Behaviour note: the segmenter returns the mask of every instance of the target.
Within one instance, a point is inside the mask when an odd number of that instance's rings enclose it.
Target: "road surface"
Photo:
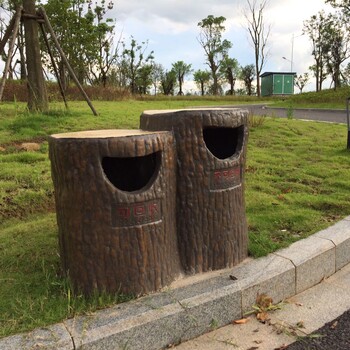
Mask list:
[[[302,119],[319,121],[339,123],[347,123],[347,117],[346,110],[325,109],[321,109],[291,108],[292,109],[285,108],[269,107],[265,105],[242,105],[239,107],[248,109],[252,114],[257,115],[275,116],[278,117],[287,118],[288,116],[297,119]]]

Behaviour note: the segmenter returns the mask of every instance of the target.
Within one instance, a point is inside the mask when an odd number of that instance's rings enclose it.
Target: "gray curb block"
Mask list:
[[[97,312],[89,316],[82,316],[42,329],[1,339],[0,346],[1,350],[58,349],[71,350],[75,349],[132,350],[156,350],[194,338],[217,327],[223,326],[243,316],[255,304],[257,294],[267,294],[276,303],[293,296],[315,285],[350,263],[350,216],[334,225],[273,254],[254,260],[249,259],[233,268],[201,275],[195,284],[189,277],[178,282],[184,285],[150,295]]]

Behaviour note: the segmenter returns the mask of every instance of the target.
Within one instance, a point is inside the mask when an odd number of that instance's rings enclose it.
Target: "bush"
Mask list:
[[[90,99],[95,100],[113,101],[127,99],[131,97],[129,90],[114,86],[85,86],[84,89]],[[9,102],[27,102],[27,87],[25,82],[18,80],[8,80],[6,83],[2,100]],[[58,84],[48,81],[47,86],[49,101],[58,101],[62,100]],[[77,85],[71,84],[66,91],[66,100],[82,100],[84,99]]]

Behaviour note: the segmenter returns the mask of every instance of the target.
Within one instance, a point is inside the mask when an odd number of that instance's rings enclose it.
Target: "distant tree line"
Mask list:
[[[350,85],[350,63],[344,66],[344,64],[350,56],[350,2],[347,0],[324,0],[334,8],[338,10],[333,13],[327,13],[321,11],[314,15],[308,20],[304,21],[303,31],[309,38],[312,44],[312,55],[314,59],[314,64],[309,68],[316,80],[316,91],[321,91],[323,87],[323,83],[328,77],[331,78],[331,84],[335,90],[343,85]],[[297,80],[300,84],[300,79]]]
[[[228,52],[232,45],[230,41],[221,38],[225,30],[224,23],[226,19],[222,17],[209,16],[198,23],[199,31],[198,42],[204,49],[209,70],[200,70],[194,71],[191,64],[180,60],[173,63],[169,70],[155,61],[154,52],[148,49],[148,41],[138,42],[136,38],[131,37],[126,40],[122,35],[116,37],[114,20],[108,16],[113,7],[115,2],[102,0],[98,2],[82,0],[49,0],[42,4],[33,0],[0,0],[1,11],[0,24],[0,39],[2,39],[11,16],[19,5],[30,5],[31,11],[31,23],[35,15],[35,5],[43,6],[60,45],[81,84],[106,86],[111,85],[130,90],[131,94],[143,94],[147,93],[171,95],[175,94],[184,95],[183,87],[186,79],[192,74],[193,80],[197,85],[201,94],[234,94],[239,93],[254,94],[255,90],[252,83],[257,77],[257,72],[252,65],[241,67],[235,58],[229,57]],[[52,78],[56,64],[57,75],[65,91],[71,82],[71,77],[58,50],[53,43],[51,35],[46,36],[50,47],[43,41],[43,36],[37,25],[33,30],[39,32],[38,36],[41,53],[41,60],[46,76]],[[26,80],[30,73],[26,64],[27,60],[25,46],[26,41],[32,41],[30,45],[34,47],[34,42],[25,36],[24,25],[20,29],[15,51],[11,59],[8,78]],[[236,80],[241,80],[245,89],[236,89]],[[4,49],[1,58],[6,62],[8,50]],[[230,86],[225,92],[224,86]],[[54,63],[50,56],[54,57]]]
[[[32,15],[21,24],[15,50],[11,57],[8,75],[10,79],[26,80],[30,75],[34,66],[42,63],[46,75],[52,78],[54,70],[52,55],[57,66],[58,77],[65,90],[71,82],[71,76],[59,52],[53,43],[53,38],[48,34],[49,51],[38,26],[31,29],[26,28],[26,24],[33,22],[36,5],[43,6],[62,49],[81,84],[105,86],[110,85],[129,90],[133,94],[150,94],[183,95],[185,79],[191,75],[201,95],[237,94],[260,95],[260,75],[268,57],[268,43],[271,27],[265,21],[264,13],[269,0],[246,0],[246,8],[243,14],[246,21],[246,28],[254,50],[254,63],[242,67],[236,58],[230,56],[229,52],[233,45],[231,41],[223,38],[226,17],[209,15],[197,23],[199,34],[197,39],[204,52],[207,69],[192,70],[192,64],[180,60],[173,62],[169,70],[155,60],[155,54],[148,46],[148,41],[139,42],[132,36],[126,40],[121,33],[117,38],[115,30],[115,21],[109,15],[114,6],[114,1],[103,0],[96,2],[88,0],[49,0],[42,4],[33,0],[0,0],[1,13],[0,20],[0,40],[4,35],[11,16],[19,5],[23,5],[25,12],[30,10]],[[311,39],[314,62],[309,71],[316,77],[316,90],[320,91],[326,78],[330,76],[334,88],[350,83],[350,64],[343,66],[350,55],[349,45],[350,35],[350,6],[348,0],[324,0],[338,10],[328,15],[323,10],[304,22],[303,32]],[[35,48],[35,40],[40,40],[41,59],[30,67],[25,47],[27,42]],[[310,78],[309,72],[296,76],[295,84],[301,92]],[[9,50],[4,49],[0,58],[6,61]],[[37,39],[32,37],[35,31],[40,32]]]

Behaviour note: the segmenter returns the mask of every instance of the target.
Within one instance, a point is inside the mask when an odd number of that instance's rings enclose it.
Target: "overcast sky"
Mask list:
[[[126,40],[132,35],[138,42],[149,40],[149,51],[153,50],[156,62],[162,64],[165,68],[170,69],[172,63],[181,60],[192,65],[193,70],[207,69],[204,52],[197,39],[199,32],[198,22],[210,15],[226,17],[225,30],[223,38],[230,40],[233,45],[229,55],[237,59],[241,66],[254,63],[254,53],[253,48],[248,37],[246,21],[243,15],[243,11],[246,6],[246,0],[148,0],[144,1],[136,0],[119,0],[114,2],[114,9],[108,14],[117,20],[116,32],[117,36],[122,32]],[[264,20],[267,25],[271,25],[271,33],[269,39],[269,57],[263,71],[291,71],[291,61],[293,61],[293,70],[299,74],[305,73],[313,62],[311,54],[311,45],[309,39],[302,35],[303,22],[324,8],[328,13],[332,8],[324,4],[324,0],[270,0],[264,12]],[[314,90],[314,83],[310,83],[307,90]],[[292,40],[294,50],[292,55]]]

